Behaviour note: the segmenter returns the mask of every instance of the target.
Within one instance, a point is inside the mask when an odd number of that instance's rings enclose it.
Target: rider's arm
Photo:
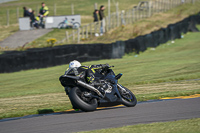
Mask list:
[[[46,11],[43,16],[47,16],[49,13],[49,11]]]
[[[45,12],[43,15],[43,16],[47,16],[49,13],[48,7],[45,6],[44,8]]]
[[[102,69],[110,65],[106,64],[99,64],[97,65],[93,65],[89,66],[89,70],[90,68],[95,74],[95,69]]]

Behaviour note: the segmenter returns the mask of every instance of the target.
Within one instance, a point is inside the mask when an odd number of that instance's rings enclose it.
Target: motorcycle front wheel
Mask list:
[[[128,107],[133,107],[137,104],[137,100],[134,94],[127,88],[121,85],[120,86],[122,87],[118,87],[120,94],[122,98],[122,104]]]
[[[82,109],[80,110],[87,112],[96,110],[96,109],[98,105],[97,99],[93,98],[92,99],[90,98],[85,97],[84,94],[85,93],[89,93],[83,89],[78,88],[80,87],[75,87],[71,89],[69,93],[69,97],[71,101],[72,105],[78,109]]]
[[[74,29],[78,29],[80,27],[80,23],[76,22],[74,23],[73,24],[72,28]]]

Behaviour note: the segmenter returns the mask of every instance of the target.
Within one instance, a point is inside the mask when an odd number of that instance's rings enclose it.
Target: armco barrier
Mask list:
[[[145,51],[148,47],[155,47],[170,40],[173,40],[181,37],[181,34],[188,32],[188,28],[193,27],[195,23],[200,23],[200,16],[196,15],[197,16],[191,16],[175,24],[171,24],[166,27],[168,28],[162,28],[149,34],[141,36],[136,37],[136,38],[125,41],[119,41],[115,43],[107,44],[78,44],[58,46],[50,48],[39,48],[31,49],[24,51],[16,51],[6,52],[0,55],[0,73],[9,72],[13,72],[22,70],[42,68],[64,64],[68,63],[72,60],[79,60],[80,62],[87,61],[103,59],[121,58],[125,53],[129,53],[134,51],[138,53],[141,51]]]

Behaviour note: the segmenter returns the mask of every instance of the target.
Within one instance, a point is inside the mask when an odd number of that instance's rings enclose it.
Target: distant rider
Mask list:
[[[41,20],[40,25],[42,25],[44,18],[45,17],[49,15],[49,10],[47,6],[46,6],[44,2],[40,3],[42,4],[42,6],[40,10],[39,15]]]

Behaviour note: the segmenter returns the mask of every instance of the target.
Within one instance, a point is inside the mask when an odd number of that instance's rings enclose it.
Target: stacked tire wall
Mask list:
[[[125,53],[129,53],[134,51],[138,53],[141,51],[145,51],[148,47],[156,47],[161,44],[165,43],[170,40],[175,40],[173,39],[181,38],[181,35],[191,31],[191,27],[195,27],[195,23],[200,23],[200,18],[199,14],[194,16],[191,16],[175,24],[169,24],[166,28],[162,28],[157,31],[152,32],[146,35],[136,37],[136,38],[125,41],[119,41],[114,43],[108,44],[76,44],[59,46],[46,48],[37,48],[31,49],[24,51],[14,51],[6,52],[0,55],[0,73],[10,72],[14,72],[24,70],[42,68],[59,65],[66,64],[73,60],[79,60],[80,62],[104,59],[108,59],[121,58]]]

